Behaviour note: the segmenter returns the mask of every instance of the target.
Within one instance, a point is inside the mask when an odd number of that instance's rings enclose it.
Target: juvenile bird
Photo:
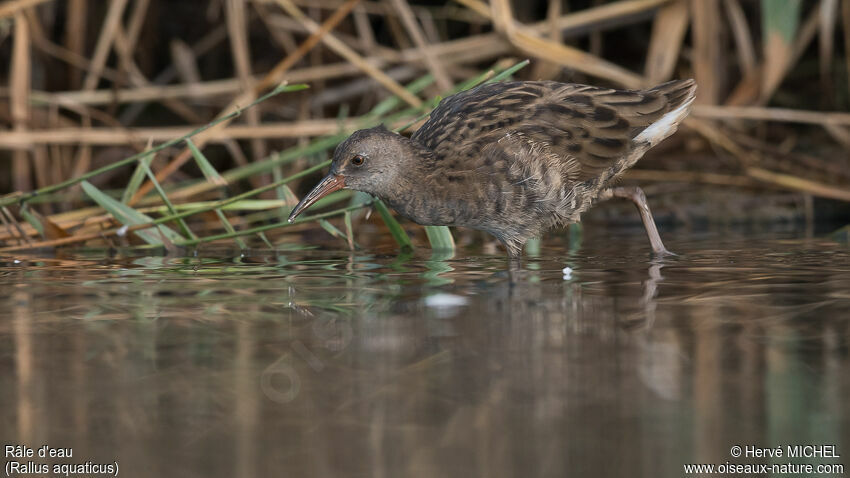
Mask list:
[[[496,237],[505,247],[511,260],[519,258],[524,244],[551,227],[578,222],[582,213],[596,202],[614,197],[628,198],[637,205],[654,253],[667,254],[641,188],[612,187],[613,183],[649,149],[674,133],[689,112],[697,87],[693,80],[671,81],[647,90],[635,91],[544,81],[490,83],[443,99],[427,121],[408,139],[381,126],[357,131],[336,148],[329,174],[297,204],[289,217],[290,222],[321,197],[345,187],[375,195],[404,216],[422,225],[462,226],[485,231]]]

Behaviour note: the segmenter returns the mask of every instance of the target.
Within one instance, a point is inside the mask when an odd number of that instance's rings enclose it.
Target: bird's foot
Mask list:
[[[679,255],[668,250],[662,246],[662,248],[658,250],[653,250],[652,255],[653,258],[660,259],[675,257]]]

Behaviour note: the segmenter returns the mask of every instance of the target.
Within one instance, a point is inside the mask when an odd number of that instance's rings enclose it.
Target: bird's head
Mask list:
[[[415,154],[415,147],[409,139],[390,131],[382,125],[373,128],[356,131],[336,148],[329,173],[298,203],[289,216],[289,222],[293,221],[299,214],[321,198],[335,191],[343,189],[352,189],[383,197],[398,184],[397,180],[405,166],[406,160]]]

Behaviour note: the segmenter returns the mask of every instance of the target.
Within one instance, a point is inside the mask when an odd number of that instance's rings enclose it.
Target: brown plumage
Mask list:
[[[511,257],[518,257],[525,242],[554,226],[578,222],[581,214],[597,201],[615,196],[631,198],[638,206],[655,253],[666,253],[642,193],[639,188],[611,188],[612,183],[650,148],[672,134],[689,111],[697,87],[693,80],[673,81],[645,91],[628,91],[552,82],[510,82],[486,84],[444,99],[427,120],[409,139],[380,127],[357,131],[337,147],[329,175],[294,208],[290,220],[322,196],[344,187],[359,190],[379,197],[403,215],[420,224],[462,226],[487,231],[502,241]]]

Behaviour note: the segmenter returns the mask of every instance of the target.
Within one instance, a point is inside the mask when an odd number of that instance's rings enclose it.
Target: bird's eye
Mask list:
[[[356,155],[352,157],[351,162],[353,165],[357,166],[361,166],[365,161],[364,157],[360,155]]]

